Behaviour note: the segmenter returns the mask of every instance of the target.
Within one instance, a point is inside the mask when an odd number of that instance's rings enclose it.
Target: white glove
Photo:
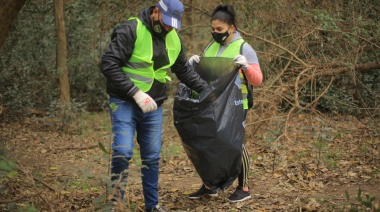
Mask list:
[[[245,56],[241,55],[236,56],[233,60],[234,60],[236,65],[239,66],[245,71],[247,70],[249,65]]]
[[[140,90],[138,90],[134,95],[133,97],[136,102],[141,109],[142,109],[143,113],[145,113],[153,111],[157,109],[157,105],[155,101],[147,94],[143,92]]]
[[[194,56],[190,57],[188,62],[192,65],[194,62],[199,63],[200,61],[200,57],[197,55],[192,55]]]

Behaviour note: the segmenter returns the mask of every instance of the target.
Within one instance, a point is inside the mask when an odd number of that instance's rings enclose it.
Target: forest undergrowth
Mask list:
[[[164,115],[165,119],[160,174],[160,204],[173,211],[364,211],[377,210],[380,197],[380,146],[379,130],[373,122],[379,120],[361,119],[351,116],[300,113],[288,119],[286,136],[283,132],[283,121],[277,119],[262,127],[254,134],[255,111],[250,111],[247,121],[246,143],[251,159],[250,183],[252,198],[247,201],[235,204],[229,203],[226,198],[235,190],[233,185],[214,199],[189,200],[186,196],[200,186],[201,182],[194,168],[184,151],[179,137],[173,124],[170,106],[165,104]],[[19,122],[1,122],[0,132],[4,146],[1,151],[0,166],[0,211],[105,211],[109,210],[108,199],[111,191],[109,187],[109,150],[112,137],[110,130],[108,113],[99,113],[83,114],[71,120],[71,124],[63,125],[60,120],[43,117],[28,117]],[[131,165],[127,190],[125,211],[142,211],[144,207],[140,174],[141,165],[137,146]]]

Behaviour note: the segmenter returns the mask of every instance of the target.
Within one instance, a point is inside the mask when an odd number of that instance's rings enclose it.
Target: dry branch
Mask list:
[[[0,200],[0,204],[5,204],[10,203],[17,202],[21,200],[26,199],[37,195],[30,195],[28,196],[22,196],[14,199],[8,200]]]
[[[57,192],[55,193],[59,193],[59,191],[55,188],[47,183],[41,179],[39,179],[35,177],[33,177],[33,179],[39,182],[52,191]]]
[[[53,149],[55,150],[53,152],[63,151],[70,150],[86,150],[93,149],[99,147],[98,145],[91,145],[93,146],[81,147],[66,147]]]
[[[29,174],[25,171],[22,169],[18,167],[17,166],[17,170],[21,171],[22,173],[26,175],[30,175],[31,179],[35,180],[39,182],[52,191],[59,193],[58,192],[60,191],[58,190],[41,179],[35,177],[30,174]],[[20,166],[22,165],[18,163],[19,167]]]
[[[278,44],[266,39],[256,35],[250,34],[244,31],[239,29],[239,32],[243,34],[248,37],[254,37],[265,42],[277,47],[285,51],[291,55],[293,57],[302,65],[306,67],[310,66],[308,65],[294,53],[286,48]]]
[[[340,67],[332,69],[328,69],[328,67],[323,66],[314,68],[318,70],[318,71],[310,75],[308,75],[303,79],[298,81],[296,85],[287,85],[292,88],[296,86],[300,86],[303,85],[309,81],[321,77],[326,77],[337,76],[345,72],[349,71],[354,70],[358,72],[367,72],[372,70],[376,70],[380,69],[380,61],[375,61],[377,62],[363,64],[359,64],[353,67],[353,69],[349,67]]]
[[[357,72],[367,72],[373,70],[380,70],[380,61],[375,61],[377,62],[363,64],[359,64],[351,68],[346,66],[342,66],[334,65],[333,68],[326,66],[318,66],[320,67],[312,66],[304,66],[304,70],[300,72],[295,82],[290,82],[286,84],[282,84],[273,92],[276,94],[270,102],[269,109],[265,113],[261,115],[262,118],[254,128],[253,135],[263,126],[270,121],[272,116],[274,116],[279,104],[283,101],[290,91],[294,90],[294,99],[295,103],[292,108],[288,113],[286,120],[289,121],[291,115],[297,108],[302,109],[306,109],[314,104],[326,94],[328,90],[332,83],[331,79],[329,86],[311,103],[305,106],[301,107],[298,100],[298,93],[299,87],[303,86],[310,81],[315,80],[322,77],[335,77],[343,73],[353,70]],[[285,72],[284,69],[281,74],[277,76],[275,81],[278,81]],[[285,137],[286,135],[286,127],[285,128]],[[287,122],[284,126],[288,126]],[[275,45],[278,47],[280,45]]]

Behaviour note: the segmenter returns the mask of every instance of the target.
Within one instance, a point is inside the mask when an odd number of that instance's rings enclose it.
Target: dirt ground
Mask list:
[[[203,198],[199,200],[189,200],[186,196],[200,187],[201,182],[193,166],[183,151],[181,141],[172,122],[169,108],[165,113],[165,122],[159,184],[160,204],[171,211],[338,211],[349,211],[350,207],[356,211],[374,211],[378,206],[380,198],[380,132],[373,120],[342,116],[321,116],[302,114],[295,116],[288,125],[286,136],[276,136],[281,122],[273,122],[259,130],[256,134],[252,136],[251,113],[247,120],[246,144],[251,157],[250,187],[252,196],[250,200],[239,203],[228,203],[227,198],[234,190],[235,184],[215,198]],[[109,183],[109,155],[99,147],[99,141],[108,152],[112,137],[107,113],[84,114],[76,118],[72,125],[66,126],[59,121],[44,117],[34,117],[24,118],[22,122],[4,122],[0,124],[0,132],[3,146],[0,161],[14,161],[16,166],[12,171],[0,170],[0,211],[106,211],[110,208],[107,202],[110,193],[107,187]],[[142,211],[144,207],[140,176],[140,162],[137,154],[132,160],[126,197],[128,205],[122,211]]]

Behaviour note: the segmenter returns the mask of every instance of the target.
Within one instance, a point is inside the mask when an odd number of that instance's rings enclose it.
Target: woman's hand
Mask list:
[[[247,70],[249,65],[245,56],[241,55],[236,56],[233,60],[234,60],[236,65],[241,67],[244,70],[242,71],[246,71]]]

